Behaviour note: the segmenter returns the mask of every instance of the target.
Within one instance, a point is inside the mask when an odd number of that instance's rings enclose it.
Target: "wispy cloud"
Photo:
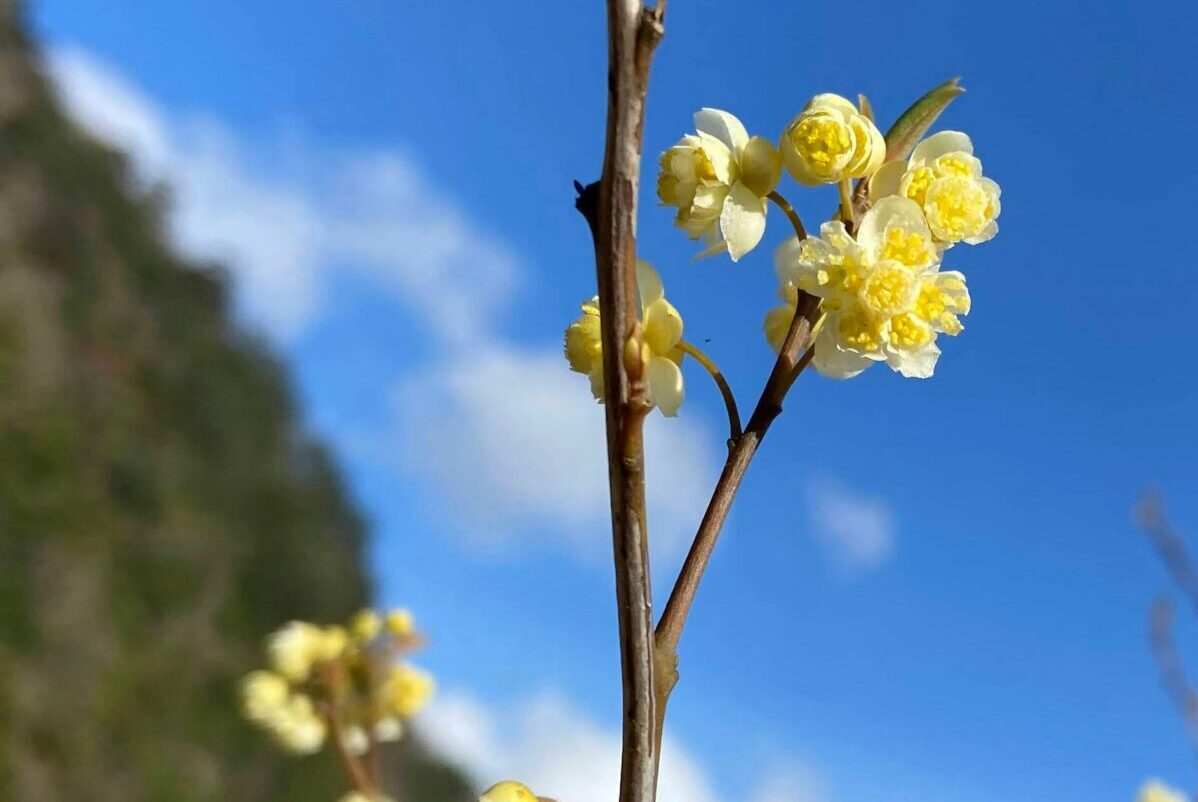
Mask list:
[[[603,414],[579,376],[567,372],[559,349],[517,347],[501,343],[453,355],[437,368],[400,384],[396,398],[408,470],[424,477],[443,490],[454,525],[478,547],[510,546],[514,538],[530,535],[560,541],[567,539],[577,553],[593,557],[607,547],[608,493]],[[695,489],[710,486],[714,478],[714,460],[706,428],[686,418],[668,421],[654,414],[647,422],[647,487],[654,547],[668,553],[680,547],[701,516],[703,499]]]
[[[172,196],[171,233],[181,249],[199,258],[221,260],[233,271],[236,303],[244,319],[282,340],[301,334],[319,320],[335,274],[340,271],[369,282],[394,300],[429,333],[434,357],[397,380],[391,396],[393,435],[338,432],[343,444],[386,441],[408,456],[391,466],[431,489],[444,528],[482,546],[528,542],[557,546],[587,558],[600,553],[607,541],[607,488],[602,412],[590,399],[584,379],[569,374],[556,342],[534,347],[514,345],[498,327],[522,275],[522,264],[508,245],[488,232],[424,176],[415,160],[399,149],[315,149],[293,135],[255,146],[214,116],[165,108],[116,71],[83,50],[67,47],[52,50],[49,65],[68,110],[93,134],[128,151],[141,181],[168,184]],[[655,415],[648,432],[649,500],[656,551],[674,551],[702,514],[702,500],[693,489],[711,485],[716,466],[708,430],[694,417],[664,424]]]
[[[283,340],[298,335],[319,319],[333,272],[347,271],[366,279],[404,305],[435,337],[448,342],[468,341],[493,324],[492,311],[504,308],[519,270],[512,250],[473,221],[424,177],[414,160],[400,149],[320,149],[306,146],[298,136],[283,136],[254,145],[213,116],[162,107],[106,64],[80,49],[65,47],[50,51],[49,68],[68,111],[94,135],[127,151],[142,182],[168,184],[172,198],[171,231],[179,247],[195,257],[222,261],[235,273],[238,305],[245,319]]]
[[[841,567],[851,571],[862,571],[879,567],[891,556],[896,546],[897,534],[897,520],[891,506],[882,499],[862,494],[836,481],[822,479],[809,482],[806,488],[805,497],[811,531]]]

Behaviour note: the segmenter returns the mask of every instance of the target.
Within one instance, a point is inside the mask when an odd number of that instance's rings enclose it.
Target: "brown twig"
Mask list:
[[[748,467],[773,421],[782,412],[782,402],[800,372],[811,360],[813,353],[809,340],[819,307],[819,299],[800,291],[795,315],[776,361],[744,433],[734,441],[719,479],[655,632],[655,644],[658,675],[657,682],[656,733],[659,745],[664,727],[665,712],[669,697],[678,678],[678,646],[699,585],[719,536]]]
[[[339,761],[354,789],[369,794],[376,793],[377,789],[359,760],[351,754],[346,746],[337,717],[330,706],[326,711],[326,720],[329,733],[329,737]]]
[[[636,250],[635,233],[645,99],[652,53],[663,34],[664,0],[647,9],[640,0],[607,0],[609,44],[607,127],[603,171],[599,184],[579,189],[578,207],[588,219],[594,238],[605,379],[604,394],[614,556],[623,689],[623,727],[620,802],[653,802],[656,785],[653,636],[644,489],[643,420],[650,407],[645,389],[635,276]]]

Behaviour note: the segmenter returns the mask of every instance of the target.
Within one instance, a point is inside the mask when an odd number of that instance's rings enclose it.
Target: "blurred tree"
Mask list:
[[[325,449],[302,431],[283,370],[264,346],[230,322],[226,278],[217,267],[189,263],[171,251],[163,231],[163,195],[137,190],[124,157],[91,139],[64,117],[42,77],[17,4],[0,0],[0,800],[190,802],[212,800],[336,801],[345,785],[328,756],[297,760],[280,755],[236,713],[235,681],[261,660],[261,638],[289,618],[341,619],[366,602],[368,590],[361,566],[363,526]],[[405,767],[409,796],[427,802],[466,800],[472,796],[459,774],[407,743],[392,764]]]

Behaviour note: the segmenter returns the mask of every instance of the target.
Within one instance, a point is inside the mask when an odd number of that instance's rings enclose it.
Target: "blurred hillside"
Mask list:
[[[89,138],[64,118],[40,73],[17,6],[0,0],[0,799],[23,802],[335,801],[344,787],[334,765],[324,756],[296,760],[275,754],[261,734],[239,721],[234,681],[261,661],[263,635],[292,617],[328,620],[344,616],[364,603],[369,593],[361,566],[363,527],[324,448],[302,432],[282,367],[265,348],[229,322],[227,283],[219,268],[182,261],[164,241],[164,199],[135,191],[125,159]],[[407,744],[401,747],[405,799],[454,802],[471,796],[461,778]]]

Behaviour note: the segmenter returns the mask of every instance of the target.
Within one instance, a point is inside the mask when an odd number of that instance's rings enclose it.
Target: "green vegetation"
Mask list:
[[[365,602],[369,591],[361,567],[363,528],[325,448],[302,431],[283,369],[266,348],[229,321],[227,281],[218,267],[188,263],[170,250],[163,229],[163,194],[137,191],[123,157],[90,139],[65,119],[36,68],[36,57],[11,0],[0,0],[0,799],[91,802],[336,801],[345,787],[328,755],[298,760],[279,754],[236,713],[235,679],[260,662],[262,637],[287,619],[340,620]],[[402,798],[431,802],[469,799],[468,790],[457,773],[422,755],[418,744],[406,743],[397,759],[406,769]]]

